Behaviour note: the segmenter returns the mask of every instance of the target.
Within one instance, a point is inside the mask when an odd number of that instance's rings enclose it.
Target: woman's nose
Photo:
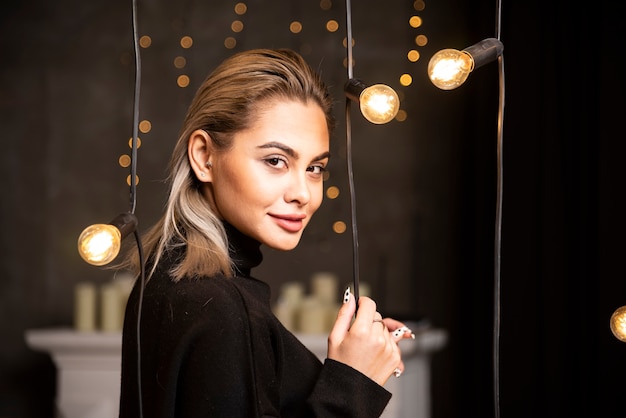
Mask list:
[[[307,179],[306,173],[303,174],[295,173],[291,176],[289,184],[285,193],[285,199],[288,203],[295,202],[299,203],[301,206],[309,202],[311,197],[311,193]]]

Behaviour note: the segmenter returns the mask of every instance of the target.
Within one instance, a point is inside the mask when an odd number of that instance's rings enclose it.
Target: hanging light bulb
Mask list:
[[[626,342],[626,306],[623,306],[615,310],[610,319],[610,327],[612,332],[615,337],[621,341]]]
[[[372,123],[377,124],[384,124],[389,122],[395,118],[400,108],[400,101],[396,92],[389,86],[382,84],[376,84],[368,87],[363,81],[352,78],[346,84],[344,89],[348,98],[359,103],[361,112],[366,119]]]
[[[451,90],[456,88],[463,84],[473,70],[482,66],[496,59],[503,53],[503,45],[498,39],[492,38],[488,38],[461,51],[453,49],[444,49],[436,53],[429,62],[428,67],[428,75],[434,85],[443,90]]]
[[[78,251],[82,258],[88,263],[97,266],[102,266],[111,262],[119,254],[122,240],[129,234],[134,231],[137,225],[137,218],[131,213],[120,214],[108,224],[95,224],[85,228],[78,238]]]
[[[437,87],[443,90],[451,90],[463,84],[466,80],[474,67],[474,62],[471,56],[466,52],[453,49],[443,49],[434,55],[429,62],[428,69],[429,76],[433,84]]]

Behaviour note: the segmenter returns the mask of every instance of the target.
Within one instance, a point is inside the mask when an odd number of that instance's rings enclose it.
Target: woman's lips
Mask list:
[[[289,232],[299,232],[303,227],[303,221],[304,217],[298,216],[294,217],[292,216],[288,216],[272,215],[276,222],[280,227]]]

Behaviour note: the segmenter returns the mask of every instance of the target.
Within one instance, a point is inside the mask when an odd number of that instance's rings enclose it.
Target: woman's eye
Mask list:
[[[276,167],[283,167],[287,164],[286,163],[282,158],[276,157],[271,157],[264,160],[270,165]]]
[[[326,170],[324,166],[312,166],[308,168],[308,171],[312,172],[314,174],[321,174]]]

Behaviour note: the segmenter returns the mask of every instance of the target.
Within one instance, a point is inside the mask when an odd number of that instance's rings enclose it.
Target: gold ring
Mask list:
[[[383,321],[382,319],[373,319],[373,323],[381,323],[383,327],[384,330],[387,330],[387,326],[386,325]]]

